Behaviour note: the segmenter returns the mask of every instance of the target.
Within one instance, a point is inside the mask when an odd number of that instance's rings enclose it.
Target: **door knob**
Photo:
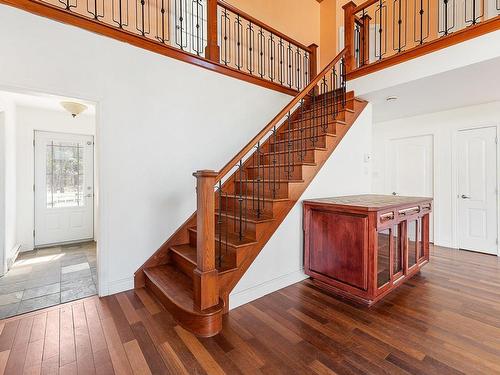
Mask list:
[[[395,192],[393,192],[392,195],[395,196],[398,194]]]
[[[470,197],[463,194],[461,196],[462,199],[470,199]]]

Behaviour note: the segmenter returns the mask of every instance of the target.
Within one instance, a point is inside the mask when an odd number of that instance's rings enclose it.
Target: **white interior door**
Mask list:
[[[458,200],[459,248],[493,254],[497,254],[497,166],[496,143],[496,127],[487,127],[460,131],[458,135]]]
[[[387,193],[395,195],[425,197],[433,197],[434,172],[433,171],[433,135],[419,136],[390,140],[389,149],[389,161],[388,176],[390,189]],[[430,222],[430,240],[433,241],[433,216],[431,213]]]
[[[68,134],[36,131],[35,136],[35,246],[39,246],[84,240],[93,238],[93,208],[94,204],[93,163],[93,136]]]

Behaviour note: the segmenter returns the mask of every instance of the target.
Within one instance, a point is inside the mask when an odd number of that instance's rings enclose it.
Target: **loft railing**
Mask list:
[[[218,38],[220,50],[220,62],[226,65],[259,77],[300,91],[309,83],[311,78],[316,76],[316,45],[306,46],[298,42],[249,15],[226,3],[219,0],[217,8],[219,24]]]
[[[272,200],[283,196],[286,192],[282,182],[296,179],[298,164],[305,161],[308,150],[315,147],[325,147],[321,137],[332,130],[332,123],[346,107],[346,89],[345,50],[343,50],[326,68],[301,90],[299,94],[227,164],[219,172],[209,171],[198,171],[194,175],[197,179],[197,269],[195,273],[195,289],[209,284],[213,286],[214,275],[225,270],[229,238],[244,242],[247,234],[249,220],[267,219],[272,217]],[[218,304],[218,294],[197,292],[196,296],[198,305],[205,309]]]
[[[398,62],[405,60],[405,53],[409,58],[419,56],[420,50],[422,54],[468,39],[466,34],[472,37],[500,28],[500,0],[369,0],[358,6],[351,1],[344,6],[344,43],[347,50],[346,64],[350,79],[362,74],[374,71],[377,63],[380,68],[388,66],[389,61]],[[413,51],[411,57],[407,53]]]
[[[154,43],[156,47],[161,46],[183,52],[184,60],[253,82],[260,80],[272,83],[266,87],[283,87],[288,93],[301,91],[317,73],[317,45],[306,46],[232,6],[219,0],[0,0],[1,2],[83,27],[115,37],[117,31],[122,32],[123,40],[130,41],[131,36]],[[204,63],[203,61],[215,62],[216,66]],[[169,55],[176,57],[180,56],[177,52]],[[233,72],[223,72],[224,67]],[[96,25],[105,26],[97,30]]]

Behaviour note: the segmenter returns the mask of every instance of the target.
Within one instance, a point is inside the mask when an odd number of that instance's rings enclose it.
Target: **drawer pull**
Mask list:
[[[387,213],[380,215],[380,222],[383,222],[394,219],[394,212],[390,212],[388,213]]]
[[[415,206],[415,207],[408,208],[406,209],[400,210],[397,212],[401,215],[406,215],[410,213],[416,213],[420,212],[420,208],[419,206]]]
[[[420,208],[423,210],[430,210],[431,208],[431,204],[428,204],[423,206]]]

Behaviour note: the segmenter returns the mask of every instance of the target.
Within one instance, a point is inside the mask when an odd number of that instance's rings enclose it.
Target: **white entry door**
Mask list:
[[[35,136],[35,246],[40,246],[84,240],[93,238],[93,208],[94,204],[93,165],[93,136],[68,134],[36,131]]]
[[[433,197],[434,172],[433,171],[433,135],[424,135],[420,136],[410,137],[390,140],[389,149],[389,158],[390,162],[388,170],[388,176],[390,189],[387,193],[395,195],[425,197]],[[433,241],[433,216],[431,213],[430,222],[430,240]]]
[[[497,171],[496,138],[496,127],[480,128],[460,131],[458,135],[458,201],[459,247],[463,249],[478,251],[491,254],[497,254]]]

